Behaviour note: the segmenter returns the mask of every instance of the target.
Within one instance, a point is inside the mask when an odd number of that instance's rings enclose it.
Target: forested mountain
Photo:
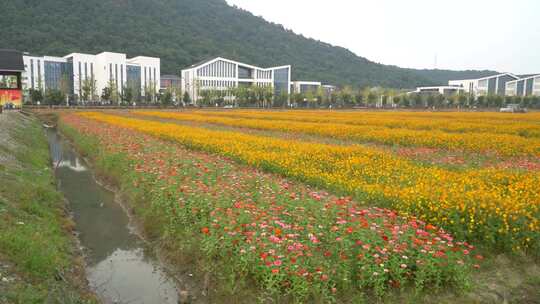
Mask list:
[[[293,79],[304,80],[318,80],[328,83],[353,85],[359,87],[368,85],[401,88],[411,88],[417,85],[445,84],[449,79],[470,78],[493,74],[489,71],[460,71],[404,69],[375,63],[358,56],[346,49],[304,37],[243,10],[230,6],[223,0],[86,0],[82,1],[60,0],[0,0],[1,15],[0,22],[0,48],[12,48],[39,54],[62,56],[72,52],[98,53],[102,51],[125,52],[130,56],[135,55],[157,56],[162,58],[162,72],[179,74],[180,69],[203,59],[220,56],[262,66],[293,65]]]

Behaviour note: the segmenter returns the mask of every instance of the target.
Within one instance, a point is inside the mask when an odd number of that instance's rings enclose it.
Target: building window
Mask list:
[[[37,60],[37,67],[38,73],[37,71],[37,76],[38,80],[37,78],[38,89],[42,89],[43,88],[43,84],[41,84],[41,67],[40,60]]]
[[[34,60],[32,59],[30,59],[30,74],[31,88],[34,89]]]
[[[110,82],[112,82],[113,78],[112,69],[112,63],[110,63],[109,66]]]
[[[82,75],[81,66],[81,62],[78,62],[78,70],[79,86],[79,94],[82,94]]]
[[[124,68],[122,63],[120,67],[121,77],[121,82],[120,80],[121,87],[122,89],[124,82]]]

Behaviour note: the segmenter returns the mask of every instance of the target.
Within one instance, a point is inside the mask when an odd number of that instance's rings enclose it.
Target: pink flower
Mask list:
[[[280,260],[276,260],[273,262],[274,266],[281,266],[282,265],[282,261]]]

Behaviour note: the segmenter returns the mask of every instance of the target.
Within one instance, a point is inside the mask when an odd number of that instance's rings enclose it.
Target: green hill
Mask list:
[[[97,53],[103,51],[124,52],[130,55],[146,55],[162,57],[162,72],[179,74],[180,69],[206,58],[220,56],[263,66],[293,64],[293,79],[306,80],[316,80],[336,84],[350,84],[356,86],[380,86],[400,88],[411,88],[417,85],[445,84],[449,79],[478,77],[494,73],[489,71],[458,71],[405,69],[375,63],[358,56],[346,49],[298,35],[280,25],[274,24],[243,10],[230,6],[223,0],[91,0],[79,1],[57,0],[0,0],[2,11],[0,22],[1,35],[0,48],[13,48],[34,53],[50,55],[63,55],[73,52]]]

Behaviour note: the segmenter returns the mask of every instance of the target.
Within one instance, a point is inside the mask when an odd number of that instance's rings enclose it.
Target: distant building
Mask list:
[[[322,86],[322,82],[304,81],[295,81],[291,82],[291,92],[298,93],[303,93],[301,94],[308,92],[308,91],[315,92]]]
[[[181,79],[179,76],[175,75],[161,75],[160,88],[161,92],[167,89],[168,88],[180,88],[181,86]]]
[[[506,85],[506,94],[509,96],[540,96],[540,74],[536,75],[530,75],[520,79],[507,82]]]
[[[337,89],[337,87],[333,85],[324,85],[322,86],[324,90],[325,90],[327,94],[330,94],[336,91]]]
[[[504,96],[506,95],[506,83],[512,81],[519,79],[516,75],[509,73],[504,73],[502,74],[494,75],[477,79],[457,80],[449,80],[449,86],[455,86],[462,87],[466,93],[469,93],[475,96],[497,95]]]
[[[419,87],[414,91],[408,93],[427,94],[440,94],[446,96],[451,96],[456,95],[462,92],[465,92],[464,88],[463,88],[459,86],[431,86],[427,87]]]
[[[291,82],[291,65],[266,68],[262,68],[247,64],[219,57],[195,64],[181,71],[182,90],[188,93],[194,102],[196,103],[200,96],[200,91],[205,90],[217,90],[226,91],[233,88],[253,86],[266,87],[272,87],[276,96],[285,93],[290,94]]]
[[[0,50],[0,108],[7,104],[10,104],[16,107],[20,107],[22,104],[22,74],[24,71],[24,66],[22,53],[14,50]]]
[[[122,53],[103,52],[96,55],[73,53],[62,57],[23,55],[24,65],[23,85],[24,89],[40,89],[44,90],[57,89],[67,90],[68,95],[75,96],[82,98],[84,85],[86,81],[95,82],[96,93],[99,97],[104,89],[114,83],[118,93],[122,94],[125,87],[130,86],[140,92],[140,96],[146,96],[147,91],[158,92],[160,82],[160,58],[140,56],[129,59]]]

